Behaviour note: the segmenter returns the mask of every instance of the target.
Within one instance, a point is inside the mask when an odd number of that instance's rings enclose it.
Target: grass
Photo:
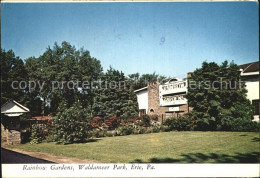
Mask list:
[[[99,161],[103,163],[129,163],[136,162],[143,163],[147,162],[162,163],[240,163],[252,163],[259,162],[259,134],[254,132],[161,132],[163,133],[158,133],[135,135],[112,137],[108,137],[97,139],[91,142],[65,145],[58,145],[54,143],[44,143],[31,145],[30,143],[13,146],[7,146],[10,148],[19,148],[27,151],[48,153],[59,156],[75,157],[81,159],[91,159]]]

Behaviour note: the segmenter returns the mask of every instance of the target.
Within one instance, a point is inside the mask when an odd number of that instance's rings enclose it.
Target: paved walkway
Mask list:
[[[2,162],[3,164],[7,164],[11,163],[18,164],[36,163],[42,163],[46,164],[50,163],[67,164],[71,164],[75,163],[75,164],[94,163],[101,163],[99,162],[94,160],[82,159],[73,158],[69,157],[59,156],[55,156],[47,153],[37,152],[29,152],[18,149],[14,149],[10,150],[9,149],[1,148],[2,156]]]
[[[41,163],[45,164],[50,163],[55,163],[47,160],[37,158],[24,154],[23,154],[9,150],[2,148],[1,149],[1,154],[2,164],[21,164],[38,163],[36,164]]]

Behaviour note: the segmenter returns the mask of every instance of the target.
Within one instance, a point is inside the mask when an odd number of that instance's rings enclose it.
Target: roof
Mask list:
[[[147,90],[148,87],[144,87],[139,89],[138,89],[134,91],[135,93],[145,90]]]
[[[1,113],[5,114],[6,115],[13,116],[17,116],[22,114],[23,113],[29,112],[30,110],[26,107],[22,105],[14,100],[10,100],[4,104],[1,108]]]
[[[41,120],[49,120],[53,117],[49,116],[34,116],[36,117],[32,117],[32,119]]]
[[[243,74],[244,73],[259,72],[259,61],[256,62],[244,64],[239,66],[239,68],[243,70]]]

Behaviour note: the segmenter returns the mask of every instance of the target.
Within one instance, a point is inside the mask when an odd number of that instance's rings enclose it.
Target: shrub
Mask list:
[[[154,121],[158,121],[159,119],[158,115],[154,114],[152,115],[150,115],[150,120]]]
[[[124,126],[126,127],[122,127],[122,134],[125,135],[129,135],[133,133],[134,128],[130,126]]]
[[[96,137],[97,138],[104,137],[108,136],[108,132],[105,128],[104,130],[99,129],[95,129],[90,132],[91,137]]]
[[[168,131],[171,130],[185,131],[189,131],[193,129],[192,123],[192,119],[190,117],[183,115],[185,116],[181,116],[178,118],[170,118],[166,119],[164,123],[162,123],[166,126],[168,126]]]
[[[133,123],[138,126],[144,126],[145,125],[143,121],[140,119],[137,120]]]
[[[127,123],[135,123],[137,119],[135,118],[127,118],[129,119],[125,119],[124,122]]]
[[[160,128],[160,130],[163,132],[167,132],[172,130],[168,127],[170,126],[164,125],[163,124]]]
[[[120,123],[120,119],[115,116],[111,116],[113,117],[109,117],[109,118],[105,120],[105,124],[107,125],[110,130],[113,130],[118,127]]]
[[[46,138],[46,142],[54,142],[55,140],[55,138],[53,134],[49,134]]]
[[[146,135],[148,133],[153,133],[153,129],[149,127],[145,130]]]
[[[90,133],[92,137],[94,137],[99,138],[100,136],[100,130],[96,129],[95,129],[90,132]]]
[[[258,123],[248,119],[236,118],[238,119],[231,119],[230,126],[230,130],[233,131],[244,131],[255,132],[259,132],[260,127],[260,123]]]
[[[151,121],[150,124],[150,126],[155,126],[160,127],[161,125],[161,123],[157,121]]]
[[[145,133],[145,128],[142,126],[137,126],[135,125],[133,132],[133,134],[141,134]]]
[[[167,118],[163,123],[163,125],[170,127],[168,128],[172,130],[173,129],[172,126],[174,125],[175,121],[174,119],[176,118]]]
[[[90,120],[91,125],[93,128],[97,128],[101,127],[104,122],[104,118],[100,117],[94,117],[94,118]]]
[[[139,134],[139,130],[138,129],[134,129],[133,132],[133,134]]]
[[[115,129],[116,135],[117,136],[121,136],[122,134],[122,130],[120,128],[122,127],[119,127]]]
[[[145,127],[149,127],[151,122],[151,120],[149,116],[150,115],[143,115],[141,118],[141,120],[144,124]]]
[[[55,127],[54,130],[54,137],[56,142],[58,143],[67,144],[72,143],[83,142],[89,137],[89,133],[90,128],[88,116],[87,116],[85,111],[79,103],[74,103],[73,106],[68,109],[66,109],[62,112],[59,112],[56,117],[53,118],[53,122]]]
[[[188,131],[192,130],[192,119],[190,117],[183,115],[185,116],[181,116],[178,118],[177,118],[176,122],[177,120],[176,125],[176,130],[181,131]]]
[[[153,133],[157,133],[160,132],[161,129],[160,126],[152,126],[151,128]]]
[[[201,131],[213,131],[217,129],[216,123],[216,119],[213,117],[206,117],[202,118],[199,118],[195,120],[194,130]]]
[[[37,144],[42,142],[45,138],[44,134],[43,129],[39,128],[40,127],[36,124],[33,124],[31,130],[31,134],[30,141],[31,139],[30,143],[33,144]]]
[[[137,133],[141,134],[145,133],[145,128],[141,126],[138,126],[138,130],[139,132]]]
[[[133,133],[134,128],[132,126],[126,125],[127,126],[118,127],[116,130],[117,135],[121,135],[119,136],[125,135],[129,135]]]
[[[107,131],[107,135],[108,137],[112,137],[116,135],[116,131],[114,130],[112,131]]]

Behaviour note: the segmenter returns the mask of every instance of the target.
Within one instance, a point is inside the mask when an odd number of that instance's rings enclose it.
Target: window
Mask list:
[[[252,103],[254,107],[254,115],[259,115],[259,100],[253,100]]]
[[[140,117],[146,114],[146,110],[145,109],[141,109],[140,111],[139,109],[139,115]]]
[[[155,111],[152,109],[150,109],[150,112],[153,113]]]

